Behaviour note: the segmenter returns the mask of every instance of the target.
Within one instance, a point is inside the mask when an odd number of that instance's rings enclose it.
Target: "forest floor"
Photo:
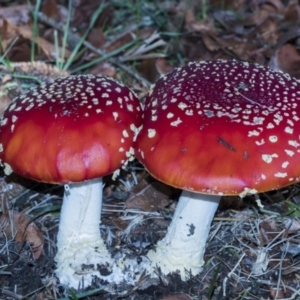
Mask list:
[[[191,61],[223,59],[233,59],[256,63],[284,72],[300,79],[300,6],[296,0],[250,1],[246,0],[160,1],[122,1],[86,0],[70,1],[64,0],[24,1],[0,0],[0,115],[15,96],[41,81],[72,74],[87,73],[97,75],[111,76],[125,83],[143,100],[151,85],[162,75]],[[0,223],[0,299],[103,299],[158,300],[212,299],[300,299],[300,184],[259,195],[261,206],[252,195],[241,199],[237,197],[224,197],[213,222],[207,243],[203,270],[196,276],[189,275],[188,281],[182,281],[178,274],[163,275],[160,281],[152,283],[146,274],[136,286],[119,286],[116,293],[96,281],[86,289],[76,291],[61,285],[55,275],[56,238],[63,192],[63,187],[38,183],[14,175],[7,177],[1,174],[0,183],[1,206]],[[175,208],[180,192],[153,179],[134,161],[114,182],[109,175],[105,178],[104,199],[102,214],[101,232],[111,254],[120,249],[136,257],[144,256],[165,234]],[[44,245],[34,252],[34,245]]]

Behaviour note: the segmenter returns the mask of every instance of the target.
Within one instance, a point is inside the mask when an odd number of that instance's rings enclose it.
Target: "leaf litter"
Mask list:
[[[142,100],[150,85],[162,75],[193,60],[236,59],[258,63],[300,78],[300,6],[297,0],[286,1],[282,0],[258,1],[235,0],[185,1],[137,1],[134,6],[132,1],[73,1],[71,15],[68,1],[44,0],[37,16],[37,37],[34,33],[33,7],[25,1],[12,2],[0,1],[0,42],[1,67],[0,104],[2,112],[15,96],[38,82],[69,74],[82,72],[112,76],[128,84]],[[253,196],[243,199],[224,197],[212,226],[207,246],[203,271],[186,282],[181,282],[179,274],[161,275],[159,282],[153,282],[145,275],[135,287],[123,286],[117,287],[120,296],[112,295],[97,279],[89,289],[76,292],[69,291],[59,284],[54,275],[54,262],[57,227],[62,194],[62,188],[32,182],[18,178],[8,178],[1,176],[2,212],[1,216],[0,261],[0,299],[57,299],[61,298],[112,299],[217,299],[300,299],[300,234],[299,185],[259,195],[263,206],[258,206]],[[151,178],[135,163],[128,172],[123,171],[116,181],[106,177],[105,194],[101,231],[112,254],[119,251],[135,257],[145,255],[165,233],[175,208],[179,191],[164,185]],[[96,10],[102,5],[102,10],[89,30]]]

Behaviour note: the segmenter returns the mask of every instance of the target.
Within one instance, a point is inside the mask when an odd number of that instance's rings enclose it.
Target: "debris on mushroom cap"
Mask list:
[[[126,155],[133,143],[133,138],[137,134],[130,129],[139,127],[141,123],[141,109],[140,102],[129,88],[111,78],[88,75],[80,75],[57,79],[44,83],[16,97],[3,114],[0,125],[0,157],[2,164],[8,165],[15,172],[26,177],[40,181],[55,183],[62,182],[77,182],[103,176],[113,172],[121,166],[124,161],[128,159]]]
[[[176,69],[159,79],[146,98],[143,127],[137,137],[135,154],[153,176],[166,183],[182,189],[203,193],[237,195],[247,190],[253,190],[260,192],[275,189],[300,181],[300,82],[286,74],[269,69],[259,65],[235,61],[212,61],[190,63],[184,67]]]

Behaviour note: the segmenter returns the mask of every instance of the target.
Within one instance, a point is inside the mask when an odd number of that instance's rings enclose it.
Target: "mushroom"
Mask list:
[[[87,287],[92,281],[93,275],[101,278],[98,268],[101,264],[113,270],[113,260],[100,235],[100,223],[102,200],[103,176],[113,173],[132,159],[133,149],[133,139],[136,134],[136,128],[141,124],[141,109],[140,102],[130,89],[113,79],[100,76],[80,75],[58,79],[44,83],[16,97],[4,113],[1,119],[0,128],[0,158],[7,175],[13,171],[18,174],[31,179],[47,183],[64,184],[64,194],[57,240],[57,253],[55,258],[57,265],[56,273],[61,283],[76,288],[83,279]],[[114,275],[102,276],[107,280]]]
[[[205,246],[211,223],[222,195],[237,195],[242,196],[277,189],[299,181],[300,169],[300,108],[300,85],[298,81],[283,73],[274,71],[259,65],[243,62],[218,60],[203,62],[193,62],[181,68],[176,69],[159,79],[151,89],[146,98],[145,104],[143,125],[137,137],[135,148],[136,156],[153,177],[165,183],[183,190],[165,238],[157,243],[156,250],[149,251],[148,256],[151,262],[151,268],[159,266],[164,274],[179,271],[183,280],[187,280],[186,269],[194,275],[200,272],[204,261]]]

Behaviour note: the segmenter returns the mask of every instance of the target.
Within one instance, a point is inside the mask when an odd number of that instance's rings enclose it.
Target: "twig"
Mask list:
[[[244,257],[245,255],[245,254],[244,252],[234,267],[228,274],[225,278],[223,282],[223,297],[226,297],[226,286],[228,278],[232,277],[230,276],[233,275],[235,270],[238,266]]]

